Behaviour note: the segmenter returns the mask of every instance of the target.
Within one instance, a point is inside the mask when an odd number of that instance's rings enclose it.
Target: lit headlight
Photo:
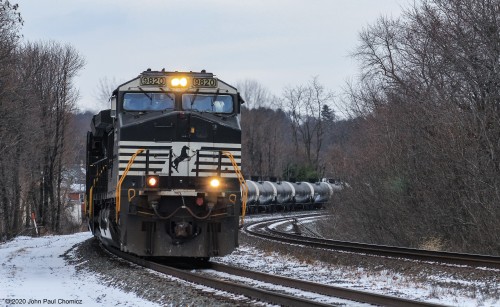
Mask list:
[[[172,87],[186,87],[188,83],[188,81],[186,77],[176,77],[171,79],[170,83]]]
[[[210,181],[210,186],[215,188],[220,186],[220,180],[217,178],[212,178]]]
[[[146,177],[146,183],[147,187],[152,188],[157,188],[159,185],[159,176],[155,175],[151,175]]]

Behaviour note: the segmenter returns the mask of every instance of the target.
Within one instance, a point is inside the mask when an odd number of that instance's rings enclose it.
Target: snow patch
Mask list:
[[[26,237],[18,237],[7,243],[0,245],[0,258],[2,262],[0,270],[0,305],[7,306],[47,305],[66,306],[160,306],[149,301],[141,299],[132,293],[127,293],[115,288],[111,288],[101,284],[95,275],[81,272],[77,275],[75,267],[85,265],[86,259],[74,265],[69,265],[62,256],[75,245],[91,238],[91,234],[87,232],[61,236],[52,236],[36,238]]]

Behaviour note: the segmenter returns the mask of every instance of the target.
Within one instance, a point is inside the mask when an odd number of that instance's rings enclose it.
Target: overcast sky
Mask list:
[[[105,78],[122,82],[132,79],[147,68],[186,71],[198,71],[205,69],[231,84],[248,79],[256,80],[274,94],[279,95],[285,86],[294,86],[307,83],[313,76],[319,76],[319,82],[338,93],[347,79],[355,75],[357,70],[356,63],[348,56],[358,43],[358,32],[382,15],[397,17],[412,0],[207,0],[70,0],[12,0],[19,3],[24,23],[21,32],[28,41],[52,40],[64,44],[71,44],[86,59],[86,65],[76,80],[81,98],[77,105],[82,109],[97,109],[96,99],[99,80]]]

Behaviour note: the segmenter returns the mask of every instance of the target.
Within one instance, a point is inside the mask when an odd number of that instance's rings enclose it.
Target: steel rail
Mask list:
[[[210,267],[214,270],[265,282],[316,293],[331,297],[341,298],[343,299],[365,303],[386,306],[416,306],[445,306],[442,305],[418,301],[389,296],[367,292],[332,286],[301,280],[248,270],[237,267],[212,262]]]
[[[102,245],[106,250],[120,258],[141,266],[190,282],[221,290],[235,294],[242,295],[255,299],[284,306],[316,306],[320,307],[331,306],[331,305],[315,301],[278,293],[262,289],[260,289],[233,282],[222,280],[201,275],[201,274],[175,268],[137,257],[133,255],[119,251],[119,250]]]
[[[365,303],[386,306],[413,306],[417,307],[426,306],[445,306],[442,305],[400,298],[338,287],[325,285],[307,281],[300,280],[253,271],[236,267],[213,262],[210,262],[208,267],[216,271],[260,281],[320,294],[327,296]],[[106,250],[120,258],[150,269],[191,282],[217,289],[284,306],[329,306],[331,305],[307,299],[256,288],[230,281],[205,276],[201,274],[175,268],[126,253],[120,251],[114,248],[103,246]]]
[[[466,254],[450,252],[422,250],[418,249],[370,244],[316,238],[287,233],[276,230],[269,227],[270,224],[286,220],[286,218],[282,218],[276,220],[252,223],[244,228],[247,232],[259,237],[282,242],[304,245],[312,247],[335,250],[339,250],[381,256],[394,257],[451,264],[465,265],[475,267],[479,267],[500,268],[500,257],[475,254]],[[252,229],[263,225],[267,233]]]
[[[191,282],[217,289],[280,305],[287,306],[329,306],[331,305],[307,299],[256,288],[230,281],[204,276],[200,274],[175,268],[148,260],[104,246],[106,250],[120,258],[124,259],[138,265],[172,276]],[[212,269],[221,272],[287,287],[299,289],[303,291],[313,292],[332,297],[340,298],[353,301],[386,306],[444,306],[442,305],[416,301],[394,297],[326,285],[263,273],[248,270],[218,263],[211,262],[208,266]]]

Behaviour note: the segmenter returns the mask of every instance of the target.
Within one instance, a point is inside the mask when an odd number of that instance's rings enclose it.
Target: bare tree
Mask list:
[[[236,86],[245,102],[245,108],[249,109],[262,107],[273,108],[273,103],[275,99],[269,91],[265,87],[255,80],[248,79],[246,80],[237,82]]]
[[[291,121],[291,127],[296,156],[300,158],[303,154],[307,163],[319,174],[320,168],[320,154],[322,149],[325,130],[325,121],[333,120],[334,116],[331,106],[334,97],[333,93],[329,91],[318,81],[318,77],[314,77],[308,84],[285,89],[280,104],[283,109],[287,112]],[[330,118],[326,118],[323,110],[328,110]]]
[[[119,86],[119,82],[117,81],[115,77],[111,78],[105,77],[101,78],[100,77],[96,90],[96,92],[94,93],[94,97],[99,103],[103,110],[104,109],[109,108],[109,99],[111,96],[113,91]]]
[[[368,241],[417,246],[429,238],[437,237],[450,249],[489,253],[500,253],[500,229],[497,222],[500,217],[499,203],[500,173],[500,144],[498,140],[500,133],[500,77],[498,73],[500,54],[500,26],[498,22],[500,15],[500,1],[478,0],[424,0],[407,10],[401,19],[382,18],[360,34],[361,44],[354,54],[363,64],[362,76],[359,83],[351,86],[348,96],[352,102],[352,111],[363,118],[359,132],[350,144],[349,152],[345,152],[343,170],[352,188],[344,193],[345,199],[339,207],[339,222],[346,232],[356,232]]]
[[[37,151],[32,153],[32,161],[37,164],[32,165],[33,188],[39,184],[39,195],[40,203],[33,204],[34,210],[42,223],[46,226],[56,231],[60,230],[60,224],[62,208],[61,182],[64,169],[63,158],[67,147],[65,136],[68,120],[68,114],[74,110],[74,104],[78,96],[73,85],[73,81],[77,73],[84,65],[84,61],[72,46],[62,46],[53,42],[46,43],[28,43],[24,46],[20,55],[22,59],[19,71],[22,77],[32,80],[23,93],[23,102],[30,107],[36,117],[33,122],[37,122],[40,128],[35,130],[41,135],[33,136]]]
[[[266,89],[256,81],[252,80],[247,80],[238,83],[237,87],[245,101],[242,111],[242,152],[244,156],[242,160],[243,166],[243,170],[246,176],[255,176],[263,178],[276,177],[282,177],[283,170],[287,164],[288,155],[286,153],[288,146],[289,133],[288,132],[288,119],[285,113],[281,110],[276,108],[276,98]]]
[[[15,73],[16,55],[16,49],[18,45],[19,36],[18,32],[22,22],[17,5],[13,5],[6,1],[0,0],[0,112],[1,116],[0,125],[0,215],[0,240],[12,237],[16,232],[21,222],[21,213],[19,208],[20,196],[19,161],[18,156],[21,150],[22,133],[21,135],[22,125],[18,120],[22,115],[23,111],[18,109],[16,100],[17,94],[21,87],[17,82]]]

